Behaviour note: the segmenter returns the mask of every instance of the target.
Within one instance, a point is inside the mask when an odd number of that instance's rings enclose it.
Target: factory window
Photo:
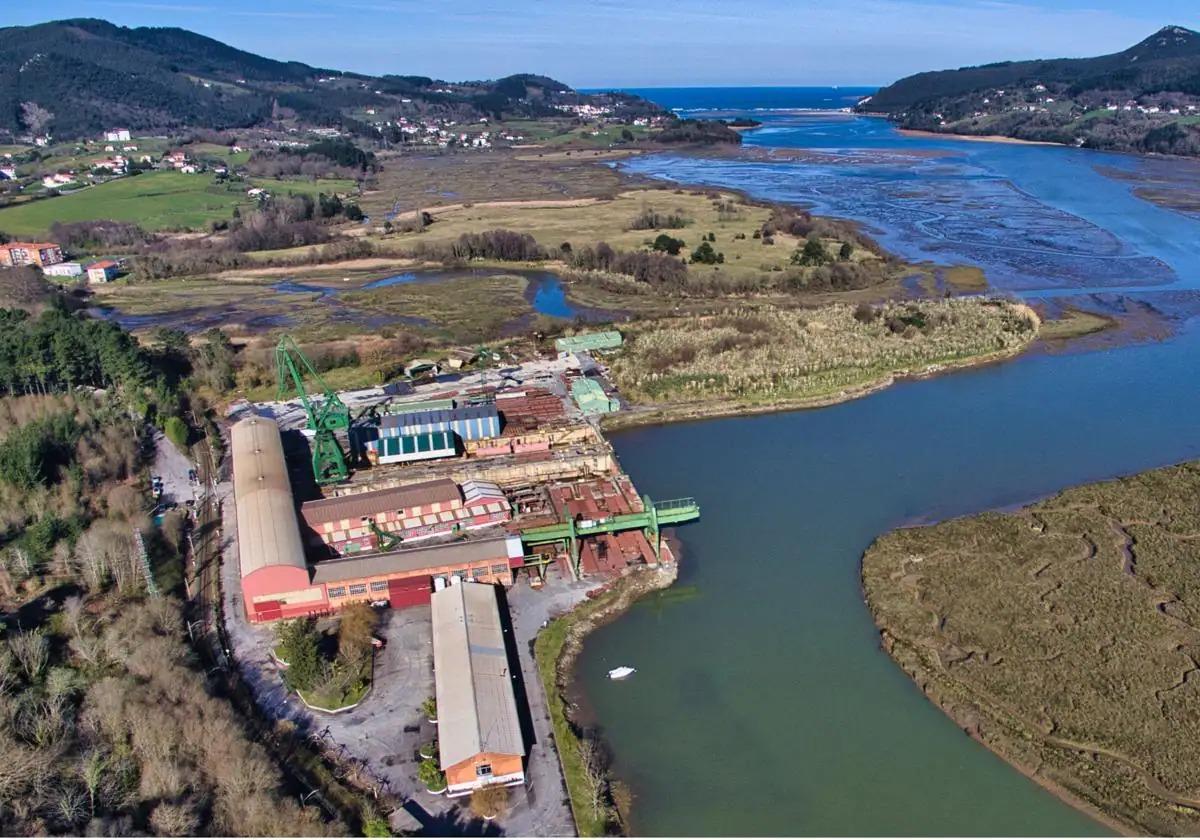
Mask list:
[[[506,565],[496,565],[491,567],[492,574],[507,574],[509,567]]]
[[[452,572],[452,575],[456,575],[464,579],[467,575],[468,570],[464,568],[465,569],[459,569]]]
[[[386,591],[390,588],[387,580],[382,581],[375,581],[370,584],[370,589],[373,591]]]
[[[476,578],[482,577],[488,575],[488,569],[485,565],[485,567],[480,567],[472,570],[472,575]]]
[[[352,595],[359,595],[367,593],[367,584],[354,584],[349,586],[349,593]]]
[[[492,766],[489,764],[482,764],[476,766],[477,777],[486,777],[492,775]]]
[[[328,596],[332,598],[335,597],[340,597],[346,595],[346,590],[344,586],[337,587],[330,587],[328,590]]]

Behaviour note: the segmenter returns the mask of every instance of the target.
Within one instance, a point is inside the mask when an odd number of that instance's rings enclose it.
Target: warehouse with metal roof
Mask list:
[[[558,338],[555,341],[556,350],[561,354],[583,351],[590,352],[617,349],[623,345],[623,337],[619,331],[611,331],[582,333]]]
[[[328,606],[323,588],[311,584],[298,524],[278,424],[269,418],[254,416],[235,423],[231,430],[234,494],[242,593],[247,616],[253,621],[267,621],[324,611]]]
[[[433,644],[440,766],[446,776],[449,795],[459,796],[490,785],[515,785],[523,783],[525,749],[501,618],[494,587],[480,583],[456,582],[432,595]]]

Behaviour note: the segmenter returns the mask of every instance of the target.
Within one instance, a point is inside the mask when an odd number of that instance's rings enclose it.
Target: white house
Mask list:
[[[43,266],[42,271],[44,275],[62,277],[76,277],[83,274],[83,268],[81,264],[76,262],[64,262],[55,264]]]
[[[108,142],[123,142],[131,140],[131,135],[129,130],[125,128],[115,128],[105,132],[104,139]]]

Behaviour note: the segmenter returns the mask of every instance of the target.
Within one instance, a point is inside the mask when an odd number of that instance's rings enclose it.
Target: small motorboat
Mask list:
[[[637,672],[636,669],[628,666],[621,666],[607,672],[610,680],[620,680],[625,679]]]

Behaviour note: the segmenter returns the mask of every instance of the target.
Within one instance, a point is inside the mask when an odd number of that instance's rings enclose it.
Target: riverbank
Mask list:
[[[952,132],[941,132],[925,130],[898,128],[898,133],[904,136],[945,139],[959,139],[968,141],[1037,146],[1065,146],[1065,144],[1057,143],[1050,141],[1040,141],[1028,140],[1001,135],[976,135]]]
[[[671,558],[654,567],[637,567],[607,586],[602,592],[549,623],[538,635],[534,643],[534,655],[549,707],[557,748],[579,836],[604,836],[622,828],[623,818],[614,795],[615,780],[610,777],[604,757],[605,749],[596,735],[587,733],[574,718],[569,699],[574,667],[587,635],[601,625],[617,618],[642,597],[652,592],[668,588],[678,577],[677,548],[671,546],[663,549]]]
[[[624,349],[611,362],[612,379],[633,409],[604,417],[608,429],[703,418],[756,414],[827,406],[867,396],[904,379],[924,378],[953,370],[1003,361],[1022,353],[1036,341],[1042,321],[1028,306],[1006,302],[971,299],[885,305],[879,308],[836,305],[818,310],[739,312],[630,325]]]
[[[919,370],[900,371],[826,396],[761,403],[705,401],[659,405],[635,406],[630,410],[603,416],[602,423],[603,431],[615,431],[693,421],[748,416],[824,408],[867,397],[890,387],[900,381],[924,379],[955,371],[999,363],[1020,356],[1027,347],[994,353],[988,356],[931,365]]]
[[[1006,514],[990,513],[887,534],[871,545],[862,562],[862,586],[885,651],[934,703],[971,736],[1057,796],[1125,834],[1191,834],[1200,830],[1200,801],[1194,783],[1200,764],[1193,749],[1192,680],[1200,650],[1200,574],[1192,561],[1200,520],[1193,504],[1200,487],[1200,464],[1191,463],[1068,490],[1046,501]]]

